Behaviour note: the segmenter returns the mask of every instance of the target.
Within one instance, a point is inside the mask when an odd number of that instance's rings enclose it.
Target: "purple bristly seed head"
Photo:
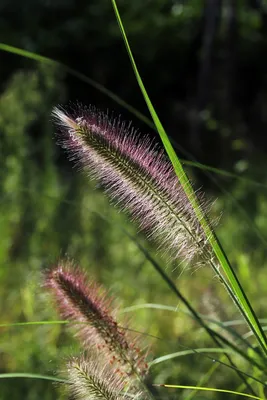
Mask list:
[[[97,348],[105,352],[111,363],[120,366],[124,372],[128,375],[132,374],[145,375],[147,371],[147,366],[144,355],[140,353],[137,344],[133,346],[135,339],[130,334],[130,332],[119,327],[115,319],[115,310],[111,311],[112,307],[111,300],[108,299],[103,289],[95,284],[89,283],[86,274],[82,272],[76,267],[68,261],[63,261],[53,268],[47,273],[45,285],[52,293],[54,297],[58,308],[63,318],[69,320],[75,324],[77,335],[86,349],[91,348]]]
[[[166,158],[163,152],[158,150],[157,146],[152,144],[148,137],[141,137],[131,128],[121,122],[117,122],[93,108],[79,108],[70,115],[56,108],[53,112],[59,131],[57,135],[59,143],[68,153],[70,158],[83,168],[91,177],[100,181],[111,198],[124,209],[129,210],[133,217],[146,232],[159,243],[161,249],[167,253],[171,259],[181,259],[186,262],[211,259],[211,253],[207,239],[191,205],[177,177],[171,164]]]

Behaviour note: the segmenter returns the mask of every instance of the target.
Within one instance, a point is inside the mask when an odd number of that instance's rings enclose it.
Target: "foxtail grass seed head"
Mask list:
[[[51,291],[53,295],[60,313],[64,319],[72,321],[75,325],[77,335],[81,341],[85,349],[101,350],[105,353],[109,363],[120,370],[126,376],[134,375],[138,376],[144,376],[147,372],[148,367],[143,353],[138,345],[138,341],[128,329],[124,329],[119,326],[116,320],[116,310],[112,306],[112,302],[107,296],[103,288],[94,283],[89,283],[88,279],[85,273],[80,270],[68,261],[62,261],[48,272],[46,277],[45,286]]]
[[[58,129],[57,136],[59,144],[67,151],[69,158],[84,169],[89,176],[101,182],[111,199],[123,209],[127,210],[138,223],[141,229],[158,242],[161,249],[166,252],[172,260],[179,259],[186,262],[205,262],[213,256],[208,241],[191,205],[176,175],[172,166],[158,146],[153,144],[149,138],[145,136],[138,135],[134,129],[122,122],[113,119],[93,108],[87,108],[77,107],[76,111],[69,114],[61,109],[55,108],[53,114]]]
[[[67,366],[67,371],[70,388],[71,393],[76,400],[123,400],[127,398],[127,383],[124,377],[117,371],[111,368],[110,365],[105,363],[103,358],[101,358],[101,354],[93,354],[80,358],[75,358],[70,361]],[[138,395],[138,391],[136,394],[131,393],[131,398],[136,399]]]

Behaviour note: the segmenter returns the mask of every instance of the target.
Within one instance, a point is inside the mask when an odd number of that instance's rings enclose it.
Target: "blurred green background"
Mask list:
[[[61,66],[42,64],[1,50],[0,57],[0,305],[1,323],[55,320],[59,319],[42,286],[42,272],[66,254],[87,269],[91,277],[105,284],[122,308],[149,302],[177,307],[177,312],[143,308],[128,313],[133,328],[159,338],[146,338],[154,357],[187,349],[214,346],[209,338],[190,317],[184,314],[185,308],[171,292],[133,241],[125,234],[125,230],[137,238],[174,280],[181,291],[198,311],[217,320],[226,321],[240,318],[211,270],[193,268],[185,269],[179,263],[173,264],[159,256],[156,250],[127,218],[112,206],[100,191],[69,163],[54,139],[50,112],[55,105],[77,101],[113,111],[153,138],[156,134],[145,123],[102,93],[67,72]],[[267,135],[267,2],[263,0],[143,0],[117,1],[130,43],[149,95],[169,135],[179,146],[177,150],[179,156],[235,173],[242,179],[237,179],[195,168],[187,168],[197,188],[201,186],[209,198],[217,200],[212,209],[212,218],[217,219],[223,211],[216,231],[260,318],[266,315],[267,172],[266,165]],[[1,42],[52,58],[94,79],[148,116],[147,110],[130,66],[110,2],[106,0],[0,0],[0,22]],[[64,326],[58,325],[0,327],[0,373],[27,372],[51,375],[62,368],[67,357],[78,352],[77,344]],[[213,367],[211,359],[195,354],[159,364],[151,369],[151,381],[194,385]],[[47,381],[22,379],[0,379],[0,399],[50,400],[61,397],[60,388]],[[219,366],[206,382],[207,386],[235,389],[241,383],[232,370]],[[172,391],[169,398],[188,399],[189,391]],[[195,399],[226,398],[219,394],[196,394]],[[235,327],[239,333],[247,333],[246,325]],[[159,396],[164,397],[167,392],[162,390]],[[248,368],[240,362],[240,368]]]

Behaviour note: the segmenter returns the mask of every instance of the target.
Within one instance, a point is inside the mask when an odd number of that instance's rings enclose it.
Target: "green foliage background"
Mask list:
[[[0,77],[1,82],[0,109],[0,305],[1,323],[58,320],[57,315],[42,287],[42,272],[65,253],[87,269],[92,278],[102,282],[113,294],[117,303],[124,307],[146,303],[157,303],[177,307],[177,312],[144,308],[129,312],[132,328],[159,338],[146,338],[154,357],[187,349],[212,346],[209,339],[191,318],[184,313],[184,308],[171,293],[132,240],[125,234],[125,230],[138,239],[175,280],[179,288],[197,310],[211,318],[226,321],[239,318],[216,278],[206,269],[183,270],[182,265],[174,265],[158,255],[155,249],[126,217],[111,206],[103,193],[72,167],[55,143],[50,114],[55,105],[77,100],[113,109],[147,132],[147,127],[102,94],[67,74],[60,67],[44,65],[1,52]],[[259,316],[265,318],[267,212],[266,191],[266,137],[265,133],[266,71],[264,60],[267,38],[265,2],[221,2],[212,52],[209,85],[203,104],[200,72],[203,59],[203,48],[208,2],[192,0],[184,1],[136,1],[132,2],[118,2],[138,64],[153,101],[170,135],[202,162],[231,170],[262,185],[256,185],[240,180],[231,180],[212,174],[220,189],[201,172],[189,171],[197,186],[202,185],[211,198],[218,198],[212,210],[215,219],[223,211],[218,227],[218,234]],[[1,4],[0,22],[2,42],[36,52],[60,61],[100,82],[142,111],[146,112],[124,49],[110,3],[106,1],[26,1],[22,3],[14,0]],[[32,372],[51,375],[63,368],[66,357],[79,351],[77,344],[63,325],[0,327],[0,372]],[[151,381],[194,385],[213,367],[211,359],[195,354],[156,365],[151,371]],[[0,399],[51,399],[61,397],[61,389],[47,381],[24,379],[0,380]],[[220,366],[211,376],[206,385],[234,389],[240,384],[232,371]],[[227,10],[234,12],[235,21],[234,48],[229,45],[230,30]],[[196,394],[196,399],[215,398],[209,394]],[[245,334],[247,328],[242,324],[236,330]],[[189,392],[185,390],[178,395],[188,399]],[[249,219],[249,223],[240,212],[240,205]],[[250,368],[240,361],[240,368]],[[192,122],[197,115],[197,128]],[[232,198],[240,203],[237,208]]]

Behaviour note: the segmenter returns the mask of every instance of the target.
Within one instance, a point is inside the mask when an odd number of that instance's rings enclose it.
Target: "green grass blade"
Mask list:
[[[247,332],[247,333],[243,335],[243,337],[245,340],[254,335],[252,335],[252,332],[251,332]],[[263,326],[262,329],[265,331],[267,331],[267,326]]]
[[[239,281],[226,256],[216,236],[212,230],[202,210],[192,187],[179,159],[176,154],[152,104],[143,83],[134,59],[120,16],[115,0],[111,0],[117,20],[126,48],[134,72],[141,91],[164,146],[169,158],[173,165],[174,169],[187,196],[195,211],[197,217],[202,226],[204,231],[223,270],[230,285],[220,276],[224,283],[229,294],[243,315],[258,341],[265,354],[267,355],[267,340],[265,335],[254,311]],[[218,270],[216,274],[220,273]]]
[[[0,323],[0,328],[7,327],[28,326],[31,325],[46,325],[63,324],[67,324],[71,322],[67,321],[60,320],[58,320],[60,321],[32,321],[24,322],[6,323]]]
[[[261,231],[254,222],[253,220],[243,207],[242,207],[232,194],[219,185],[216,178],[212,176],[209,172],[205,172],[206,176],[219,188],[222,193],[229,197],[232,204],[236,208],[240,215],[240,217],[243,217],[247,222],[248,227],[254,232],[260,241],[261,241],[265,248],[267,248],[267,241]]]
[[[230,198],[231,203],[234,205],[240,214],[240,216],[244,218],[247,221],[249,229],[254,231],[254,232],[266,248],[267,248],[267,241],[266,239],[252,219],[248,213],[235,198],[230,192],[226,190],[218,183],[218,179],[217,179],[209,172],[215,172],[211,166],[208,171],[207,167],[205,170],[205,165],[202,164],[204,173],[219,189],[223,194]],[[190,153],[186,152],[182,149],[180,149],[182,153],[183,154],[187,157],[191,158],[191,162],[196,164],[194,165],[199,165],[199,164],[194,157]],[[227,171],[223,171],[223,174],[219,173],[221,172],[215,168],[217,174],[227,176],[231,175],[231,173],[227,173]],[[181,160],[183,164],[187,163],[185,162]],[[178,148],[178,145],[176,145],[176,148]],[[242,180],[242,177],[240,177],[240,180]],[[172,143],[176,144],[176,142]]]
[[[184,165],[189,165],[187,166],[193,167],[206,171],[210,172],[229,178],[233,179],[237,179],[246,183],[252,185],[264,188],[267,188],[267,185],[258,181],[238,175],[232,172],[214,167],[195,161],[181,160]]]
[[[4,373],[0,374],[0,379],[21,378],[37,379],[55,381],[53,382],[68,383],[68,381],[63,379],[57,378],[52,376],[48,376],[39,374],[27,373]]]
[[[159,357],[155,359],[149,363],[149,367],[151,367],[154,365],[171,360],[172,359],[181,357],[189,355],[193,355],[203,353],[225,353],[223,352],[231,353],[235,353],[233,351],[229,349],[213,348],[200,348],[198,349],[193,349],[185,350],[169,354]]]
[[[203,391],[207,391],[224,393],[236,395],[250,398],[258,400],[265,400],[264,398],[260,398],[260,397],[245,393],[235,391],[224,389],[213,388],[207,387],[191,386],[183,385],[179,385],[161,384],[155,384],[152,386],[156,386],[168,388],[185,389],[189,389]]]
[[[233,369],[240,374],[246,376],[246,377],[259,383],[264,387],[267,387],[266,383],[253,376],[230,365],[226,364],[221,360],[219,360],[206,354],[211,352],[210,351],[214,353],[223,353],[222,349],[214,348],[205,348],[201,349],[189,349],[182,351],[166,355],[158,358],[154,360],[150,363],[150,367],[161,362],[169,361],[170,359],[183,356],[190,355],[202,354],[203,355],[214,363],[216,362],[218,365],[222,365],[228,368]],[[244,385],[248,384],[247,385],[251,392],[255,394],[254,391],[248,382],[245,381]]]

